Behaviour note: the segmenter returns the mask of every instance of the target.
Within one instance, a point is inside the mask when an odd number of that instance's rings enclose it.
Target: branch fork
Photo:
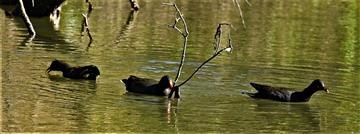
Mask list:
[[[175,16],[174,23],[168,25],[169,27],[174,29],[179,33],[181,34],[184,39],[183,46],[182,56],[179,67],[178,66],[177,74],[174,81],[174,86],[170,93],[169,92],[168,98],[172,98],[173,93],[175,92],[175,94],[174,98],[180,98],[179,88],[191,79],[203,66],[214,58],[219,55],[224,51],[231,52],[233,47],[232,44],[230,30],[231,32],[232,25],[229,23],[220,23],[216,29],[216,31],[214,37],[214,48],[215,52],[210,58],[205,61],[198,67],[195,70],[186,80],[179,84],[176,84],[180,76],[183,65],[185,60],[185,56],[188,38],[189,34],[188,27],[183,15],[175,3],[162,3],[165,5],[172,6],[174,7],[176,11]],[[229,28],[228,39],[228,43],[227,47],[223,48],[221,48],[221,44],[222,26],[227,26],[231,28]],[[183,27],[181,30],[177,25],[180,20],[183,25]]]

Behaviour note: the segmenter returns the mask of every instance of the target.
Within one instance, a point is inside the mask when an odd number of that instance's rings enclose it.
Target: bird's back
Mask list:
[[[96,80],[97,76],[100,75],[100,71],[99,70],[96,66],[92,65],[87,65],[89,66],[73,67],[69,70],[70,71],[64,72],[64,76],[66,77],[78,79],[83,79]]]
[[[158,81],[151,79],[146,78],[142,78],[134,76],[131,75],[128,79],[123,79],[122,81],[125,85],[126,86],[126,90],[130,92],[140,93],[147,94],[159,95],[163,95],[163,93],[160,88],[158,82]]]
[[[258,98],[269,99],[280,101],[290,101],[291,94],[293,93],[293,89],[281,87],[274,87],[266,85],[254,83],[250,83],[258,92],[251,95],[250,96],[254,98]]]

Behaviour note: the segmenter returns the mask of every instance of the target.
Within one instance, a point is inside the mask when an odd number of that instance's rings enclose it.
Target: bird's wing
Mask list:
[[[255,83],[251,82],[253,83],[250,83],[258,92],[263,93],[279,92],[287,92],[293,90],[294,90],[294,89],[282,87],[274,87],[267,85]]]

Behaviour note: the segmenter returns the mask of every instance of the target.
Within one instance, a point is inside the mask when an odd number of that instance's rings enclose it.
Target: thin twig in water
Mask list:
[[[188,27],[183,15],[175,3],[163,3],[163,4],[171,6],[173,6],[175,9],[176,10],[174,23],[171,25],[168,26],[172,28],[173,28],[180,33],[183,37],[184,38],[183,47],[182,55],[179,67],[178,68],[177,74],[174,81],[176,83],[179,78],[181,74],[181,73],[185,58],[185,55],[187,44],[189,34]],[[180,19],[184,26],[183,31],[177,27],[177,24]]]

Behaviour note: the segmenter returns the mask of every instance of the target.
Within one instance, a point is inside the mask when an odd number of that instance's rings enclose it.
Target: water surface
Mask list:
[[[81,13],[86,13],[86,4],[78,0],[67,0],[62,8],[61,19],[58,27],[54,27],[47,17],[31,19],[38,34],[31,42],[27,35],[27,31],[19,18],[9,18],[4,16],[4,10],[0,10],[0,31],[2,74],[2,95],[1,100],[2,110],[1,127],[3,132],[128,132],[177,133],[198,132],[233,133],[237,132],[252,133],[268,132],[273,133],[311,133],[315,132],[326,133],[360,133],[360,51],[359,39],[360,27],[360,2],[356,0],[293,0],[289,1],[277,0],[251,0],[251,7],[241,3],[247,28],[243,29],[238,12],[231,1],[178,1],[178,5],[184,14],[188,24],[190,33],[186,62],[180,81],[184,80],[203,61],[213,54],[213,35],[218,22],[231,22],[234,26],[232,37],[234,44],[234,53],[220,55],[208,64],[188,83],[181,88],[182,99],[176,100],[159,97],[127,93],[120,79],[127,78],[130,74],[159,80],[163,74],[175,77],[182,48],[182,38],[177,32],[166,26],[173,22],[174,12],[173,8],[161,5],[162,1],[140,1],[141,9],[135,13],[130,11],[128,1],[124,0],[93,1],[94,9],[89,19],[90,27],[94,40],[88,48],[89,38],[79,36],[82,19]],[[315,79],[321,79],[330,90],[330,94],[318,92],[306,103],[284,103],[265,100],[253,100],[241,92],[256,92],[248,83],[257,82],[277,86],[291,87],[301,90]],[[50,77],[44,72],[54,58],[64,60],[74,65],[94,64],[100,68],[101,76],[97,81],[72,80],[61,77],[61,73],[53,73]]]

